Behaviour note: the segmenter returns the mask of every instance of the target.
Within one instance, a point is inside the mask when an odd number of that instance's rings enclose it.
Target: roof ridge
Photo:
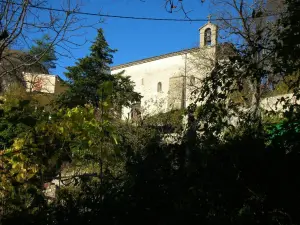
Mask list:
[[[120,69],[131,66],[142,64],[148,62],[155,61],[159,59],[167,58],[167,57],[179,55],[185,52],[190,52],[194,50],[199,49],[199,47],[192,47],[194,48],[189,48],[178,51],[167,53],[156,56],[146,58],[130,62],[121,64],[114,66],[110,67],[111,71],[114,70]]]

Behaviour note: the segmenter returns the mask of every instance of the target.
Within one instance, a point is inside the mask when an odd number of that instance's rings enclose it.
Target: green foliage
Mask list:
[[[157,113],[159,114],[153,116],[149,116],[149,117],[144,119],[143,122],[144,126],[147,126],[152,127],[158,129],[163,133],[178,133],[182,131],[182,127],[184,112],[183,110],[174,110],[164,113]]]
[[[80,224],[84,222],[88,224],[96,224],[100,220],[105,224],[130,224],[135,223],[154,224],[159,222],[165,224],[200,224],[255,224],[259,223],[276,224],[290,224],[291,219],[297,225],[300,218],[298,214],[299,207],[297,207],[299,182],[297,171],[300,159],[298,153],[297,136],[286,133],[282,136],[277,136],[273,139],[272,144],[266,144],[267,139],[261,131],[246,128],[243,135],[232,135],[230,140],[226,143],[217,143],[213,145],[204,145],[207,140],[198,139],[192,152],[187,156],[186,151],[186,145],[161,145],[154,139],[135,140],[141,143],[147,141],[135,152],[131,151],[134,147],[124,138],[121,147],[126,154],[126,166],[123,175],[116,179],[107,176],[102,185],[96,179],[84,179],[79,188],[62,188],[57,197],[57,201],[43,211],[49,212],[45,218],[51,224]],[[129,130],[134,137],[142,131],[142,127],[126,127],[122,128]],[[262,135],[257,138],[257,131]]]
[[[31,48],[29,51],[30,54],[36,58],[40,58],[40,60],[38,62],[42,64],[49,73],[51,70],[56,68],[56,66],[55,62],[57,59],[55,52],[54,45],[53,47],[52,42],[50,36],[46,34],[40,39],[34,41],[35,43],[35,45],[31,47]]]
[[[280,31],[273,40],[275,44],[276,58],[272,65],[279,73],[283,71],[287,74],[291,74],[299,70],[299,66],[300,42],[300,26],[299,17],[297,12],[300,6],[299,1],[295,0],[287,0],[283,3],[285,3],[285,11],[281,17],[277,22],[278,28],[279,26]]]
[[[26,96],[26,93],[22,90],[13,89],[2,98],[2,103],[0,109],[1,114],[0,121],[0,149],[4,149],[10,147],[13,143],[14,138],[23,133],[26,133],[30,127],[34,126],[39,116],[35,114],[33,109],[34,105],[29,101],[29,96]]]
[[[297,87],[297,83],[299,79],[299,72],[295,72],[291,75],[288,75],[283,77],[281,81],[277,82],[279,83],[275,85],[274,91],[271,92],[272,96],[281,95],[290,93],[294,93]]]
[[[263,124],[266,125],[266,126],[271,124],[272,125],[277,124],[283,121],[284,119],[285,121],[284,115],[283,117],[282,113],[279,113],[275,114],[277,113],[273,114],[275,113],[269,114],[271,113],[265,113],[265,114],[262,119]]]
[[[79,105],[83,106],[85,104],[91,104],[96,107],[99,107],[98,102],[102,100],[101,89],[101,85],[106,82],[110,82],[112,85],[112,89],[111,98],[116,111],[120,111],[120,106],[128,106],[132,103],[140,100],[140,95],[133,91],[133,82],[127,77],[122,76],[121,74],[111,75],[109,72],[109,66],[112,62],[113,57],[112,54],[117,50],[112,50],[107,43],[103,34],[103,30],[99,28],[98,34],[90,49],[90,55],[78,60],[75,66],[68,67],[68,72],[64,75],[69,79],[68,84],[69,88],[61,97],[58,102],[61,105],[70,107],[74,107]]]
[[[44,171],[43,163],[51,157],[51,147],[46,143],[42,133],[37,134],[39,131],[34,128],[41,122],[47,119],[47,115],[43,114],[41,109],[37,108],[35,102],[31,100],[30,96],[24,92],[22,88],[16,89],[15,88],[2,97],[2,103],[0,106],[1,115],[0,116],[0,124],[1,128],[0,137],[1,142],[0,147],[0,155],[1,169],[0,180],[1,184],[0,195],[5,207],[5,212],[4,217],[10,214],[17,213],[22,211],[29,214],[34,213],[38,210],[38,207],[44,205],[45,203],[41,190],[42,182],[41,172]],[[43,149],[42,153],[39,148],[44,145],[48,147]],[[50,171],[50,167],[46,168]]]
[[[204,78],[203,86],[198,94],[201,107],[195,104],[188,107],[188,126],[180,144],[163,144],[160,127],[168,127],[167,132],[181,131],[182,111],[173,111],[147,118],[140,123],[132,124],[118,120],[111,116],[112,109],[116,110],[116,105],[129,105],[135,98],[131,99],[133,88],[128,78],[108,75],[103,72],[112,59],[110,50],[100,29],[98,37],[91,49],[91,55],[79,61],[76,66],[69,69],[70,85],[71,89],[64,97],[69,108],[54,109],[49,120],[49,114],[38,109],[33,111],[34,104],[13,97],[2,104],[1,125],[3,129],[1,137],[6,149],[1,152],[2,160],[6,173],[1,173],[2,196],[8,205],[10,217],[4,217],[4,224],[14,224],[21,219],[23,224],[38,224],[45,223],[51,225],[70,224],[162,224],[166,225],[183,224],[258,224],[291,225],[300,223],[299,190],[300,186],[299,169],[300,164],[299,145],[300,136],[299,127],[300,116],[298,105],[287,105],[284,112],[270,114],[260,109],[259,104],[262,95],[261,82],[270,71],[260,66],[258,61],[252,57],[259,52],[255,43],[249,43],[237,50],[240,54],[223,63],[217,63],[211,75]],[[37,202],[37,196],[43,196],[37,184],[43,184],[41,172],[52,178],[57,175],[62,161],[68,161],[75,174],[70,179],[74,181],[71,186],[61,187],[54,201],[50,204],[44,204],[44,198]],[[278,50],[278,64],[285,70],[297,71],[295,65],[289,65],[291,59],[295,59],[293,53]],[[292,11],[289,15],[283,15],[283,25],[291,25],[296,17]],[[278,34],[278,39],[288,40],[287,29]],[[244,105],[246,93],[245,89],[254,91]],[[288,8],[298,5],[297,1],[287,0]],[[15,196],[16,201],[11,201],[3,188]],[[280,92],[287,87],[279,83],[277,87]],[[239,91],[238,84],[242,81],[247,83]],[[294,95],[298,92],[297,87],[291,90]],[[237,122],[233,123],[231,118],[237,118]],[[18,127],[16,133],[11,127]],[[58,165],[58,170],[54,169],[54,164]],[[128,94],[123,101],[124,92]]]
[[[0,123],[2,129],[0,133],[1,141],[1,149],[0,153],[1,171],[0,178],[1,186],[0,193],[1,201],[4,202],[5,211],[4,218],[10,218],[11,215],[18,213],[27,213],[29,217],[39,212],[39,207],[45,207],[47,198],[44,194],[43,185],[53,179],[61,172],[60,169],[65,162],[69,162],[71,166],[77,169],[81,166],[79,177],[83,173],[96,171],[96,177],[102,177],[102,171],[97,166],[91,170],[92,165],[101,161],[103,165],[107,165],[107,160],[116,155],[112,147],[108,148],[108,144],[104,144],[102,149],[103,142],[115,145],[118,139],[110,122],[103,117],[100,122],[97,116],[97,109],[88,105],[69,109],[64,108],[57,111],[48,112],[39,107],[26,93],[18,93],[16,91],[6,94],[2,99]],[[109,102],[102,102],[104,110],[109,110],[110,105]],[[108,89],[105,93],[109,93]]]

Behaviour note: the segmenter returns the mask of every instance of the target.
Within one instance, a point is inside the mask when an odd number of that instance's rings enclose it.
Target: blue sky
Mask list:
[[[104,18],[105,21],[96,26],[103,28],[106,39],[110,46],[118,51],[114,56],[114,65],[116,65],[141,59],[197,46],[199,42],[199,37],[198,28],[205,24],[205,22],[179,22],[157,21],[149,21],[111,18]],[[127,16],[146,17],[172,18],[183,19],[184,15],[180,12],[170,14],[166,12],[163,5],[164,0],[85,0],[84,5],[80,10],[86,12],[107,14]],[[60,58],[57,67],[51,72],[64,78],[65,67],[74,65],[76,59],[81,58],[89,54],[89,50],[90,42],[79,48],[72,51],[74,58]],[[209,13],[208,7],[208,3],[202,4],[200,0],[184,0],[186,10],[193,10],[189,15],[191,19],[206,18]],[[92,41],[96,36],[96,30],[91,28],[85,28],[86,33],[85,37],[80,37],[73,40],[78,41],[86,38]],[[88,23],[90,24],[100,19],[96,17],[88,17]]]

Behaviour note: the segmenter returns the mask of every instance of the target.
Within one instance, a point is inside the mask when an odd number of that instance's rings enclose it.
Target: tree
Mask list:
[[[218,20],[219,33],[220,35],[219,40],[225,39],[227,43],[221,43],[216,46],[216,55],[213,62],[211,73],[201,79],[201,88],[195,91],[196,103],[201,103],[203,106],[197,120],[202,126],[206,128],[203,135],[208,134],[207,139],[213,134],[219,137],[222,137],[226,129],[234,130],[237,124],[249,123],[247,125],[261,126],[261,121],[263,114],[261,107],[261,101],[267,89],[272,89],[276,83],[275,74],[272,67],[270,65],[274,59],[275,51],[272,40],[277,34],[278,29],[275,25],[275,21],[268,21],[268,13],[262,1],[225,0],[227,1],[212,1],[216,13],[215,15]],[[222,49],[229,50],[228,53],[222,53]],[[196,107],[192,106],[191,110]]]
[[[38,62],[39,62],[56,47],[64,50],[64,53],[58,52],[59,56],[72,56],[72,52],[68,49],[82,45],[82,43],[76,43],[72,41],[72,36],[81,34],[81,30],[84,26],[80,24],[82,18],[75,13],[80,9],[79,4],[73,4],[69,1],[62,2],[61,7],[54,9],[49,6],[50,2],[41,0],[23,0],[25,1],[18,0],[17,1],[9,0],[1,3],[0,8],[0,63],[0,73],[1,89],[5,89],[6,83],[11,83],[16,81],[22,81],[22,72],[32,72],[31,69],[37,66]],[[32,40],[42,33],[50,34],[47,38],[46,43],[33,58],[30,54],[17,50],[27,48],[32,44]]]
[[[57,146],[49,145],[48,141],[52,138],[47,138],[45,133],[40,137],[38,133],[42,134],[41,125],[47,122],[49,114],[47,112],[43,113],[42,109],[38,107],[36,103],[26,91],[20,87],[12,89],[4,95],[0,108],[1,113],[0,118],[0,125],[1,129],[0,136],[0,149],[1,173],[0,177],[1,187],[0,194],[3,205],[1,205],[1,215],[4,219],[14,213],[18,214],[23,211],[23,213],[33,214],[47,202],[43,197],[43,183],[47,176],[43,177],[42,173],[53,175],[53,170],[57,167],[49,162],[53,160],[53,156],[58,153],[52,150],[57,149],[59,142]],[[48,142],[48,147],[44,148],[42,144]]]
[[[280,19],[277,22],[279,33],[278,35],[274,37],[275,47],[277,54],[273,65],[275,69],[279,72],[283,72],[287,73],[287,75],[292,73],[298,71],[300,66],[298,58],[299,54],[299,32],[300,28],[299,19],[297,12],[300,6],[298,1],[290,0],[286,0],[284,10],[281,15]]]
[[[279,31],[278,35],[273,38],[274,48],[276,52],[276,58],[275,56],[272,65],[275,73],[279,74],[281,77],[278,89],[283,87],[294,94],[298,100],[299,96],[299,86],[300,78],[299,73],[300,65],[298,57],[300,53],[299,43],[300,33],[299,35],[300,27],[299,18],[297,12],[300,6],[298,1],[290,0],[286,0],[284,3],[285,6],[280,18],[277,22],[277,26]]]
[[[57,59],[55,52],[54,46],[51,46],[51,39],[49,35],[44,35],[41,39],[35,40],[35,45],[31,47],[30,51],[29,49],[29,54],[33,56],[38,58],[41,54],[42,56],[37,63],[39,63],[43,65],[48,72],[52,69],[55,69],[56,67],[55,62]]]
[[[99,107],[99,103],[102,99],[106,99],[108,97],[103,95],[103,86],[106,81],[111,83],[112,94],[110,98],[117,111],[119,112],[121,106],[130,106],[130,104],[140,100],[140,95],[133,91],[134,86],[132,81],[127,77],[122,76],[122,74],[110,75],[109,66],[112,63],[114,50],[111,49],[105,39],[102,29],[98,29],[98,34],[90,49],[91,51],[90,55],[78,60],[75,66],[69,67],[67,68],[66,77],[68,78],[67,85],[69,86],[69,90],[61,96],[59,103],[66,106],[73,107],[78,105],[91,104],[95,107]]]
[[[299,190],[300,186],[299,171],[300,160],[299,149],[299,111],[294,103],[284,113],[284,120],[279,127],[267,127],[259,117],[263,114],[252,111],[243,114],[243,110],[229,101],[230,94],[237,90],[241,80],[255,87],[262,77],[264,71],[252,56],[259,52],[254,49],[256,44],[246,42],[242,48],[233,48],[237,52],[222,62],[216,61],[214,70],[207,76],[198,100],[205,100],[193,115],[195,108],[189,108],[189,117],[188,130],[181,143],[165,145],[155,127],[148,128],[140,124],[131,125],[127,123],[109,118],[110,106],[114,100],[112,93],[112,82],[102,81],[100,87],[95,85],[95,93],[99,95],[98,100],[89,94],[86,99],[94,99],[95,105],[85,105],[85,107],[63,108],[52,114],[51,120],[43,120],[35,126],[36,134],[32,140],[31,128],[28,136],[17,136],[9,147],[9,151],[15,152],[21,148],[38,154],[40,149],[58,153],[64,150],[74,157],[72,163],[81,165],[85,169],[75,176],[80,179],[78,187],[61,188],[57,199],[51,205],[46,205],[34,216],[15,214],[5,223],[14,224],[21,218],[23,224],[40,224],[43,220],[50,224],[100,224],[139,224],[206,224],[210,225],[223,224],[258,224],[291,225],[300,223]],[[27,168],[30,175],[35,174],[34,162],[40,162],[34,154],[27,154],[24,150],[16,162],[8,158],[4,165],[12,165],[9,171],[24,179],[24,160],[34,167]],[[172,126],[176,125],[181,118],[181,113],[166,113],[162,118],[153,118],[153,124],[167,123]],[[99,167],[95,166],[97,174],[83,173],[87,171],[85,165],[99,161]],[[226,119],[232,114],[240,116],[240,122],[232,127]],[[284,69],[295,69],[283,60],[294,55],[282,54],[278,63],[282,63]],[[118,150],[123,161],[119,164],[113,159],[117,155],[110,150]],[[111,163],[119,166],[121,172],[116,177],[112,170]],[[86,69],[77,74],[83,77],[90,71]],[[114,135],[117,135],[118,146],[114,146]],[[96,115],[101,107],[101,121]],[[51,148],[63,142],[63,147]],[[16,109],[7,107],[4,111],[12,110]],[[297,94],[297,88],[290,90]],[[261,98],[255,96],[255,103]],[[98,170],[102,163],[104,170]],[[255,94],[260,94],[260,90],[256,90]],[[44,160],[42,165],[49,165]],[[50,153],[46,158],[52,158]],[[167,120],[174,119],[174,123]]]
[[[31,98],[29,94],[20,89],[21,92],[12,91],[4,96],[0,108],[0,126],[1,130],[0,135],[0,166],[1,170],[0,177],[1,186],[0,191],[1,204],[0,208],[1,216],[5,219],[12,219],[17,215],[25,220],[42,212],[38,209],[45,209],[47,201],[49,196],[45,192],[45,184],[51,183],[54,179],[58,179],[61,184],[72,183],[87,179],[92,181],[99,180],[98,184],[109,183],[108,177],[114,174],[112,163],[109,163],[109,158],[117,158],[113,146],[117,140],[114,130],[110,122],[103,117],[100,122],[95,115],[97,110],[93,107],[88,105],[84,107],[77,107],[70,109],[51,110],[51,112],[42,108]],[[67,162],[72,170],[70,175],[68,170],[62,168]],[[107,110],[110,104],[107,102],[103,102],[103,109]],[[105,193],[102,190],[100,197]]]

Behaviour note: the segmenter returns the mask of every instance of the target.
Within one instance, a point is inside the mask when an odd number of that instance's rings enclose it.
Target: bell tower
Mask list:
[[[217,42],[217,36],[218,30],[217,26],[210,21],[211,19],[211,15],[209,15],[208,18],[208,22],[203,26],[199,29],[200,37],[200,48],[202,48],[208,46],[216,46]]]

